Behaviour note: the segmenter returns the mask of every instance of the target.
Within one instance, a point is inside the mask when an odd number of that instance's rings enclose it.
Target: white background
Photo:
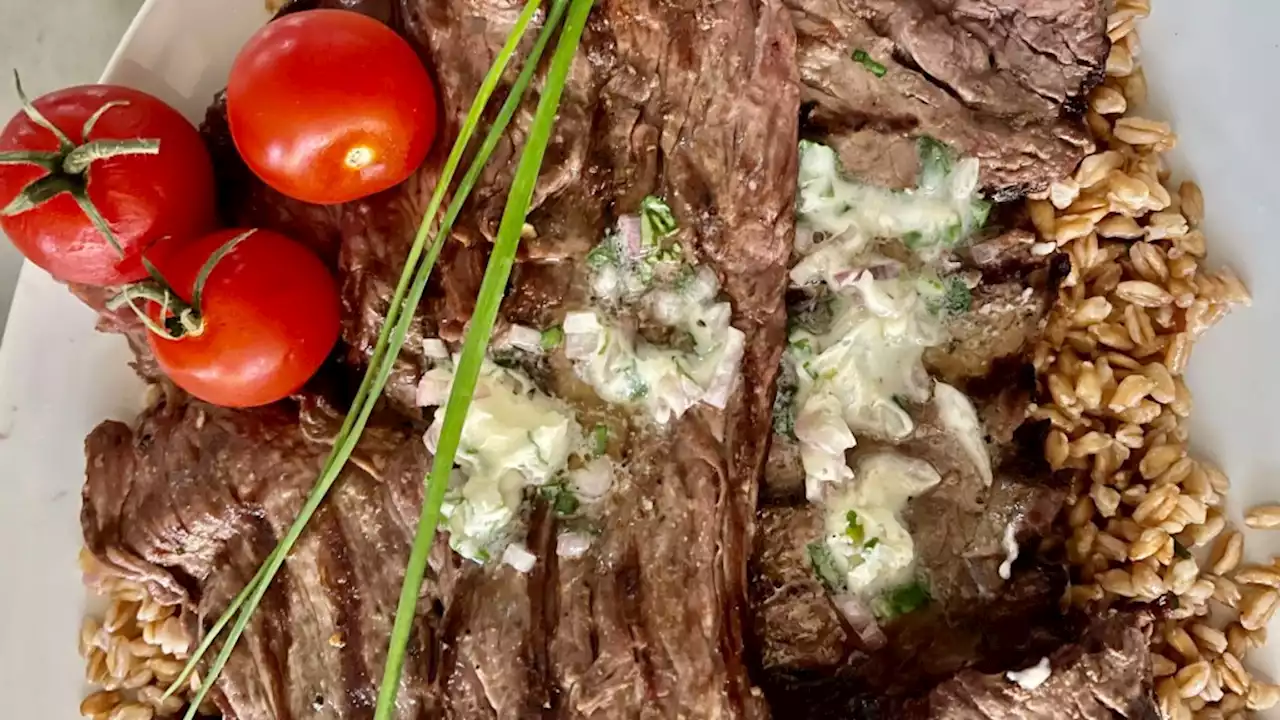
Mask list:
[[[1275,237],[1280,221],[1280,143],[1275,139],[1280,118],[1280,3],[1257,1],[1154,0],[1155,15],[1141,27],[1154,117],[1171,119],[1182,140],[1173,156],[1176,168],[1202,184],[1208,211],[1207,229],[1214,259],[1233,263],[1254,291],[1256,305],[1229,318],[1198,346],[1189,375],[1196,402],[1194,441],[1202,453],[1218,461],[1233,479],[1232,514],[1251,503],[1280,498],[1280,381],[1280,238]],[[28,268],[22,275],[0,356],[0,609],[0,718],[75,719],[83,668],[74,651],[83,600],[74,559],[79,546],[78,500],[83,474],[82,437],[104,417],[130,418],[140,389],[124,363],[127,356],[119,339],[94,334],[92,315],[46,277]],[[262,0],[152,0],[152,14],[137,28],[113,78],[157,94],[197,117],[222,78],[237,45],[265,17]],[[50,72],[48,86],[29,73],[33,93],[57,84],[92,79],[93,71],[82,66],[59,73],[67,53],[85,63],[120,23],[89,8],[126,7],[133,0],[0,0],[0,53],[23,55],[7,62]],[[1280,665],[1280,623],[1271,626],[1272,647],[1249,657],[1256,671],[1275,680]],[[1257,558],[1280,551],[1280,532],[1250,534],[1249,552]]]

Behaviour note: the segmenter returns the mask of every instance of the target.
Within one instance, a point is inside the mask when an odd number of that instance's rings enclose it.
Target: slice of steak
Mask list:
[[[994,471],[990,484],[962,440],[946,430],[932,404],[912,409],[916,427],[909,438],[893,445],[864,439],[847,455],[852,468],[862,456],[891,451],[928,461],[942,477],[939,485],[908,502],[902,518],[913,539],[918,578],[927,586],[932,600],[925,608],[882,623],[883,639],[865,630],[858,618],[846,619],[812,568],[807,546],[826,536],[821,507],[811,504],[767,507],[760,512],[760,530],[753,553],[751,595],[755,644],[764,668],[774,679],[804,677],[813,682],[836,682],[868,697],[879,694],[906,698],[965,668],[1017,653],[1031,629],[1058,615],[1058,603],[1066,578],[1064,570],[1037,562],[1039,540],[1050,536],[1065,493],[1053,484],[1029,427],[1012,439],[991,443]],[[770,696],[775,707],[786,700]]]
[[[834,146],[849,173],[875,183],[895,187],[913,187],[918,170],[914,138],[932,136],[981,161],[982,185],[1002,199],[1040,188],[1069,173],[1093,145],[1079,117],[1086,93],[1101,80],[1109,45],[1105,32],[1106,4],[1100,0],[1019,0],[999,3],[988,0],[787,0],[797,27],[800,74],[805,86],[806,134]]]
[[[87,547],[105,563],[148,585],[157,598],[184,604],[183,618],[195,634],[198,622],[211,622],[250,579],[293,520],[316,479],[330,447],[307,437],[296,409],[284,404],[252,411],[233,411],[194,402],[175,390],[141,417],[135,430],[116,422],[103,423],[86,439],[87,467],[81,521]],[[416,434],[399,425],[378,425],[367,432],[355,456],[283,566],[222,675],[213,697],[227,718],[370,718],[412,530],[401,521],[392,486],[398,482],[420,484],[421,476],[398,472],[391,460],[394,448],[417,443]],[[432,703],[430,648],[440,622],[427,605],[419,618],[400,695],[403,718],[427,715]]]
[[[747,335],[742,383],[723,412],[698,407],[665,430],[616,422],[620,480],[599,518],[599,532],[588,555],[574,560],[554,558],[554,533],[529,537],[548,588],[510,606],[510,614],[530,618],[523,643],[529,666],[546,669],[543,677],[511,669],[501,654],[511,635],[486,630],[498,619],[476,615],[467,634],[479,639],[455,677],[462,684],[473,667],[519,690],[524,708],[546,707],[566,717],[761,717],[765,711],[760,693],[751,686],[744,661],[740,608],[745,605],[747,555],[784,323],[785,265],[791,242],[796,155],[798,95],[790,20],[776,2],[700,0],[677,6],[651,0],[612,0],[593,10],[561,109],[557,139],[546,161],[568,170],[540,181],[537,207],[527,218],[531,237],[502,312],[508,320],[546,327],[586,303],[583,257],[619,215],[635,212],[645,195],[660,195],[670,204],[680,227],[677,240],[717,271],[733,308],[733,324]],[[549,387],[587,412],[611,415],[556,355],[549,360]],[[477,587],[479,593],[501,579],[485,576]]]
[[[1113,613],[1100,617],[1040,616],[1035,627],[1004,624],[1010,621],[999,606],[985,618],[991,628],[1015,629],[1028,633],[1022,648],[989,658],[981,667],[965,669],[909,696],[875,695],[835,675],[798,672],[773,675],[764,681],[774,707],[787,708],[786,717],[798,720],[838,718],[893,718],[897,720],[1153,720],[1159,717],[1152,689],[1149,620],[1141,616]],[[1007,675],[1038,664],[1047,659],[1051,675],[1036,688],[1025,688]]]
[[[451,717],[760,717],[766,713],[742,659],[747,554],[783,330],[785,263],[791,243],[799,96],[792,26],[775,0],[696,1],[677,7],[651,0],[615,0],[597,4],[574,63],[529,220],[535,237],[528,239],[503,314],[523,322],[554,322],[575,301],[582,257],[619,213],[633,211],[645,194],[662,194],[681,223],[681,240],[720,274],[734,309],[733,321],[748,337],[743,382],[724,411],[695,409],[665,433],[639,429],[619,441],[622,479],[598,518],[598,535],[586,557],[561,562],[554,554],[555,528],[546,507],[536,506],[529,517],[528,545],[539,561],[527,576],[506,567],[480,568],[437,546],[411,652],[420,664],[405,677],[417,684],[401,714]],[[188,457],[192,481],[205,481],[225,519],[184,527],[215,532],[216,570],[179,552],[142,552],[169,536],[160,506],[117,508],[86,520],[86,535],[99,536],[94,553],[147,559],[131,565],[134,574],[185,595],[209,619],[251,574],[291,516],[300,491],[284,491],[269,504],[239,491],[229,468],[251,451],[255,433],[297,441],[287,417],[235,439],[210,437],[197,446],[230,455]],[[221,161],[225,211],[237,223],[289,228],[325,252],[335,250],[344,287],[344,344],[350,366],[366,360],[444,150],[438,146],[422,172],[378,197],[318,210],[286,201]],[[310,641],[332,635],[319,618],[288,610],[312,590],[313,577],[284,576],[270,592],[218,686],[229,714],[240,717],[296,717],[317,713],[305,701],[305,688],[337,686],[324,669],[287,662],[284,657],[316,650]],[[394,405],[416,416],[409,393],[422,372],[417,339],[436,334],[457,339],[467,316],[519,147],[499,148],[434,273],[388,393]],[[452,0],[446,4],[405,0],[384,17],[435,62],[443,107],[442,139],[450,137],[520,4]],[[390,623],[395,595],[383,595],[381,583],[398,585],[403,551],[421,505],[421,482],[428,458],[417,437],[402,438],[400,454],[385,463],[395,480],[368,501],[398,534],[396,541],[377,539],[385,575],[366,597],[376,622]],[[163,460],[153,444],[123,444],[91,458],[129,456],[111,464],[115,475],[163,484],[176,482],[150,469]],[[387,634],[369,629],[347,647],[376,671]],[[536,97],[527,98],[508,136],[523,138]],[[140,534],[124,548],[94,517]],[[206,123],[208,137],[227,141],[215,107]],[[109,503],[107,483],[93,481],[88,504]],[[174,436],[192,433],[193,418],[179,414]],[[374,552],[345,534],[348,555]],[[343,717],[368,717],[365,705],[343,707]],[[562,371],[547,380],[553,387],[568,380]],[[323,446],[301,456],[318,463]],[[342,509],[369,519],[374,509]]]
[[[968,468],[948,467],[948,462],[968,463],[960,448],[942,447],[923,453],[920,447],[942,440],[921,438],[908,453],[936,464],[944,480],[935,490],[911,501],[904,516],[914,541],[920,575],[934,599],[927,608],[886,623],[882,628],[889,641],[881,648],[869,647],[841,616],[810,564],[807,545],[822,540],[825,533],[820,509],[812,504],[763,508],[752,560],[751,600],[755,641],[764,669],[784,672],[823,669],[857,680],[864,692],[899,692],[979,662],[991,651],[985,647],[995,627],[986,617],[999,614],[1038,617],[1039,612],[1056,609],[1065,575],[1032,564],[1038,539],[1046,535],[1062,501],[1062,493],[1011,467],[999,468],[991,487],[974,486]],[[1000,575],[1009,556],[1003,540],[1009,529],[1025,552],[1011,564],[1009,581]]]
[[[1160,717],[1153,693],[1151,659],[1149,649],[1151,629],[1148,622],[1139,616],[1111,614],[1091,621],[1078,639],[1045,655],[1051,671],[1047,680],[1037,687],[1029,688],[1011,681],[1005,673],[971,670],[962,672],[936,687],[922,700],[909,703],[902,717],[945,720],[1155,720]],[[1009,665],[1006,670],[1019,670],[1035,662],[1025,665]]]

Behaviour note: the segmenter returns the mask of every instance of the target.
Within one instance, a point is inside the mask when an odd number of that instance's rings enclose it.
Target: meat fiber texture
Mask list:
[[[848,172],[874,183],[898,187],[911,187],[919,171],[914,139],[930,135],[981,161],[982,184],[999,200],[1047,187],[1048,183],[1069,174],[1093,145],[1080,119],[1086,93],[1102,80],[1109,43],[1105,34],[1106,2],[1094,0],[784,0],[795,19],[806,120],[804,134],[834,146]],[[882,77],[854,56],[859,50],[885,69]]]
[[[585,303],[583,257],[613,223],[652,193],[668,200],[680,225],[677,239],[716,271],[746,340],[743,379],[724,411],[697,407],[666,430],[614,427],[622,478],[600,512],[600,531],[587,555],[570,561],[554,555],[559,519],[540,501],[527,513],[528,547],[539,558],[532,572],[468,563],[437,542],[418,609],[397,710],[399,718],[761,718],[771,712],[756,681],[776,690],[778,676],[760,673],[748,594],[748,558],[755,546],[758,486],[769,440],[773,385],[785,339],[786,264],[791,253],[799,118],[841,150],[848,168],[880,168],[874,157],[850,164],[852,143],[891,148],[929,133],[983,159],[989,188],[1029,188],[1075,161],[1088,141],[1066,111],[1094,80],[1106,45],[1094,4],[1066,0],[984,3],[864,2],[783,7],[779,0],[600,0],[591,14],[558,116],[500,322],[548,326]],[[358,202],[322,207],[289,200],[256,181],[234,152],[220,100],[201,127],[215,159],[224,223],[277,229],[310,245],[333,265],[342,285],[343,329],[336,358],[300,396],[269,408],[238,412],[203,405],[172,389],[133,426],[106,422],[89,437],[82,523],[89,550],[168,600],[184,603],[193,630],[220,614],[285,532],[314,482],[341,419],[344,391],[363,372],[442,161],[478,86],[520,11],[521,3],[474,0],[297,0],[284,11],[337,6],[367,13],[399,31],[419,50],[441,93],[440,141],[420,171],[396,188]],[[470,314],[537,95],[527,98],[482,175],[444,250],[385,393],[386,401],[345,472],[280,573],[217,684],[214,697],[227,718],[368,718],[372,709],[430,459],[420,439],[425,419],[413,402],[425,336],[459,341]],[[920,57],[936,39],[921,23],[877,29],[923,67],[880,87],[847,83],[849,53],[871,27],[862,18],[926,13],[957,44],[980,43],[1001,72],[942,72]],[[1034,567],[1020,574],[1012,607],[1040,607],[1061,576]],[[939,546],[938,558],[975,547],[985,569],[993,558],[983,513],[965,509],[966,544]],[[543,386],[599,415],[562,361],[539,367]],[[1039,532],[1028,484],[1014,478],[991,492]],[[875,143],[832,121],[875,117],[892,102],[911,111],[904,129],[879,120],[857,126],[877,132]],[[155,377],[136,321],[108,313],[103,326],[131,336],[143,375]],[[1006,417],[1010,438],[1026,402],[1017,396],[981,407],[985,417]],[[859,680],[842,670],[824,677],[839,694],[857,691]],[[1011,348],[1036,325],[1022,320],[1008,323]],[[1023,612],[1031,636],[1050,620]],[[771,708],[776,717],[797,716],[785,701]],[[977,593],[978,584],[957,576],[956,587]],[[1143,651],[1130,643],[1116,652],[1137,658]],[[511,68],[498,89],[500,98],[517,73]],[[101,308],[100,294],[81,292],[88,303]]]
[[[400,717],[763,717],[767,712],[744,663],[741,621],[756,491],[785,321],[783,297],[792,232],[799,94],[790,17],[772,0],[699,1],[678,5],[643,0],[598,2],[574,62],[528,220],[537,236],[525,242],[503,313],[504,320],[551,323],[583,299],[573,294],[588,252],[619,214],[635,211],[644,195],[666,198],[680,224],[679,241],[717,271],[746,341],[745,377],[724,411],[699,407],[668,430],[623,437],[624,477],[608,500],[591,552],[578,560],[556,559],[554,516],[540,503],[529,515],[527,544],[539,561],[527,576],[505,566],[484,568],[459,560],[442,542],[435,550],[401,694]],[[91,549],[196,610],[190,617],[215,618],[285,531],[328,448],[290,404],[241,414],[177,399],[144,416],[140,431],[105,424],[90,438],[85,527]],[[400,427],[400,442],[348,471],[275,584],[218,684],[217,701],[230,718],[369,717],[428,459],[418,436]],[[354,374],[366,361],[448,144],[442,141],[419,173],[392,191],[345,205],[318,208],[283,198],[252,178],[234,156],[220,108],[214,106],[204,127],[218,165],[225,221],[286,231],[336,262],[344,299],[343,358]],[[461,338],[537,95],[520,112],[489,164],[442,256],[387,396],[419,430],[411,392],[421,372],[421,337]],[[519,3],[457,2],[353,5],[388,22],[419,47],[441,90],[442,138],[454,137],[483,75],[519,12]]]

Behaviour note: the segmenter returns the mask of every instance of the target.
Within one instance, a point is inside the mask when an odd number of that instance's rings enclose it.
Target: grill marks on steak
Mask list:
[[[583,299],[581,258],[619,214],[633,212],[646,193],[667,198],[681,224],[679,241],[716,269],[747,339],[742,382],[724,413],[697,407],[663,436],[638,433],[626,445],[627,469],[601,513],[599,532],[588,555],[571,561],[555,557],[556,520],[541,501],[528,514],[528,547],[539,559],[527,576],[503,566],[482,569],[458,559],[442,540],[434,547],[400,694],[400,717],[515,718],[763,717],[768,713],[742,659],[745,618],[770,672],[761,677],[780,717],[860,712],[931,718],[938,708],[903,704],[962,667],[1025,659],[1070,637],[1055,610],[1062,577],[1047,568],[1025,566],[992,602],[991,576],[1004,554],[994,543],[1009,520],[1021,523],[1020,540],[1035,538],[1057,497],[1008,461],[978,505],[959,449],[922,433],[919,448],[948,478],[937,496],[912,508],[926,566],[945,587],[934,611],[904,618],[890,629],[895,655],[874,657],[859,650],[809,570],[803,543],[818,526],[812,508],[768,508],[755,534],[756,487],[769,434],[773,381],[784,342],[786,267],[791,241],[799,105],[803,92],[811,128],[840,150],[847,166],[872,180],[915,180],[914,136],[928,133],[981,158],[989,187],[1004,191],[1041,184],[1078,160],[1088,139],[1062,112],[1094,82],[1106,50],[1100,3],[1089,0],[899,0],[630,0],[604,0],[594,9],[574,64],[528,220],[534,235],[525,240],[502,313],[505,321],[546,327]],[[211,620],[246,583],[294,516],[318,472],[335,419],[307,400],[301,418],[286,406],[235,414],[172,397],[144,417],[137,432],[110,422],[91,435],[83,523],[91,551]],[[429,458],[414,429],[395,424],[375,427],[276,581],[218,684],[227,717],[370,717]],[[494,0],[302,0],[289,7],[340,6],[374,15],[410,38],[433,69],[441,92],[441,139],[425,167],[400,187],[362,201],[322,208],[286,200],[251,177],[236,156],[218,106],[202,128],[214,149],[228,222],[282,229],[337,263],[344,300],[343,352],[350,367],[366,365],[441,160],[521,4]],[[391,405],[417,420],[412,393],[423,368],[422,337],[462,337],[537,97],[529,97],[514,118],[442,254],[387,389]],[[957,381],[977,389],[1037,330],[1039,305],[981,329],[956,328],[948,358]],[[1003,443],[1022,420],[1025,398],[977,392],[989,437]],[[1018,276],[1025,259],[996,244],[967,262],[992,277]],[[960,675],[931,692],[978,706],[991,677]],[[893,68],[878,81],[850,58],[857,46]],[[899,693],[888,701],[867,694],[878,683]],[[552,386],[564,386],[566,367],[551,362]],[[1123,644],[1109,661],[1122,662],[1141,647]],[[1105,642],[1081,651],[1079,663],[1092,662]],[[747,556],[756,554],[748,611]],[[919,678],[915,651],[932,654]],[[991,331],[1004,338],[995,344],[971,340]],[[1008,633],[982,631],[994,617]],[[513,62],[497,96],[520,71]]]
[[[743,384],[723,413],[704,408],[689,413],[667,435],[637,435],[627,451],[628,470],[601,516],[600,534],[585,558],[561,561],[554,555],[555,524],[544,506],[532,511],[528,544],[539,560],[528,576],[503,566],[481,570],[461,562],[442,544],[435,549],[419,618],[417,666],[405,679],[420,684],[410,701],[447,717],[761,717],[766,711],[742,660],[746,570],[758,476],[785,319],[782,297],[792,229],[799,92],[790,19],[774,0],[687,1],[613,0],[594,9],[569,80],[529,221],[537,236],[527,241],[502,314],[509,320],[541,325],[552,323],[581,295],[579,260],[620,213],[631,212],[647,193],[665,196],[681,223],[681,241],[717,270],[734,305],[734,323],[748,335]],[[432,163],[400,187],[363,201],[319,209],[289,204],[243,173],[233,155],[220,152],[226,214],[242,223],[286,229],[336,252],[345,305],[343,340],[350,365],[365,364],[434,178]],[[388,389],[393,406],[411,411],[413,386],[420,374],[419,340],[426,335],[460,338],[500,212],[536,98],[527,98],[477,188],[440,260]],[[327,614],[308,611],[306,578],[284,578],[270,593],[282,615],[255,620],[219,685],[228,706],[245,716],[307,716],[307,698],[283,695],[323,679],[327,668],[296,666],[285,659],[328,637]],[[406,2],[386,16],[436,63],[444,116],[442,137],[450,138],[519,9],[515,2]],[[218,551],[236,556],[177,584],[203,607],[223,603],[247,580],[297,506],[239,509],[243,497],[227,492],[224,514],[230,518],[267,516],[265,526],[230,524]],[[406,437],[377,500],[379,518],[395,526],[398,540],[375,543],[390,586],[420,508],[426,456],[417,437]],[[366,627],[360,646],[376,676],[387,633]],[[223,465],[237,460],[219,455],[195,472],[218,488]],[[379,619],[389,624],[396,596],[379,592],[372,601]],[[215,107],[205,128],[217,147],[230,148]],[[365,537],[343,533],[348,555],[374,552]],[[149,561],[161,578],[176,568],[166,555]],[[365,704],[352,704],[344,716],[366,716]],[[358,3],[356,9],[380,13],[384,3]],[[170,478],[145,474],[141,481],[162,486]],[[157,461],[140,449],[134,464]]]
[[[602,515],[601,531],[587,558],[561,561],[552,558],[552,535],[534,549],[547,573],[547,589],[524,598],[493,575],[480,578],[472,592],[489,593],[532,618],[523,638],[533,667],[544,666],[554,687],[547,698],[551,711],[570,717],[714,716],[755,717],[764,712],[760,697],[750,686],[741,655],[740,609],[745,601],[746,554],[762,450],[757,440],[770,421],[769,385],[776,366],[784,320],[782,302],[794,190],[797,90],[791,63],[791,28],[778,6],[768,2],[694,2],[681,4],[618,1],[599,5],[590,20],[557,128],[567,140],[555,151],[572,174],[552,178],[529,222],[536,234],[503,311],[512,320],[551,322],[581,297],[578,259],[604,235],[607,215],[632,211],[647,193],[667,198],[681,224],[681,240],[718,269],[734,307],[734,323],[748,335],[744,375],[761,383],[741,389],[723,415],[702,408],[683,417],[668,434],[634,434],[626,452],[627,472]],[[503,674],[529,708],[544,697],[534,676],[504,664],[490,671]],[[499,633],[479,643],[475,657],[493,658],[511,635]],[[492,621],[478,617],[469,627],[487,628]],[[536,642],[543,627],[550,634],[544,647]]]
[[[913,187],[918,171],[914,138],[928,134],[981,161],[982,183],[999,198],[1010,197],[1069,174],[1093,144],[1076,116],[1083,108],[1083,96],[1101,80],[1109,46],[1105,34],[1105,4],[1099,0],[1023,0],[1001,3],[987,0],[785,0],[795,19],[798,37],[798,63],[805,88],[806,132],[835,147],[847,171],[874,183],[896,187]],[[879,78],[852,57],[856,50],[863,50],[889,70]]]

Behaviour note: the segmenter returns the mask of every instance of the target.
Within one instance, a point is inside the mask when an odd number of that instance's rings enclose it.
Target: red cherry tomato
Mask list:
[[[83,172],[65,170],[65,159],[73,151],[52,132],[21,111],[0,132],[0,158],[20,152],[41,152],[53,169],[30,163],[0,163],[0,208],[7,208],[35,180],[62,190],[29,208],[0,215],[0,227],[28,259],[51,273],[57,280],[94,285],[116,285],[141,279],[146,275],[140,259],[144,251],[161,237],[194,238],[214,228],[214,183],[211,162],[197,130],[173,108],[147,93],[119,86],[94,85],[68,88],[42,96],[33,103],[34,109],[63,133],[73,147],[107,141],[158,140],[157,154],[121,154],[91,161]],[[121,248],[116,249],[75,200],[74,191],[81,191],[106,221]],[[86,133],[86,125],[97,112],[102,111]]]
[[[149,334],[150,345],[161,369],[180,387],[206,402],[229,407],[261,406],[281,399],[300,389],[324,362],[339,335],[339,298],[336,283],[320,259],[305,246],[279,233],[254,229],[215,263],[203,287],[198,309],[202,330],[175,340]],[[179,295],[191,302],[197,275],[213,254],[246,231],[231,228],[171,248],[168,242],[157,248],[153,262]]]
[[[407,178],[424,160],[435,136],[437,111],[434,85],[410,45],[386,26],[357,12],[321,9],[290,14],[263,27],[243,46],[234,63],[227,89],[227,114],[234,143],[250,169],[267,184],[286,195],[306,202],[329,204],[350,201],[392,187]]]

